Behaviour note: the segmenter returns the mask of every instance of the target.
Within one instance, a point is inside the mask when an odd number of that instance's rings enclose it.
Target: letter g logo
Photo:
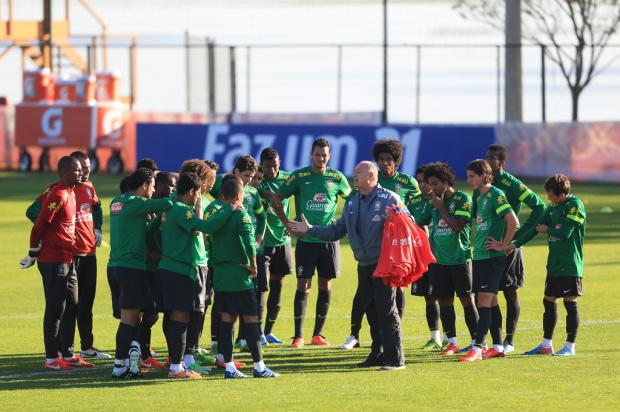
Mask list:
[[[46,110],[43,115],[41,121],[41,128],[44,133],[48,136],[53,137],[58,137],[62,132],[63,127],[62,118],[62,108],[57,107],[53,107]]]

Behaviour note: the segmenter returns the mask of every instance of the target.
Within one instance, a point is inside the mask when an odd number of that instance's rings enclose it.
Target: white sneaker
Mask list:
[[[354,348],[359,348],[360,346],[360,341],[354,336],[349,336],[345,342],[341,347],[341,348],[346,350],[350,350]]]
[[[93,348],[90,349],[85,351],[81,351],[80,354],[83,357],[87,358],[106,359],[112,359],[112,356],[97,349],[93,347]]]
[[[509,353],[514,352],[515,349],[514,346],[506,343],[505,342],[503,346],[504,350],[503,349],[504,353]]]

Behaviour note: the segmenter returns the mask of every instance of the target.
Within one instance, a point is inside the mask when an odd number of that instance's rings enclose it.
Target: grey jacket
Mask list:
[[[384,227],[385,215],[388,207],[399,203],[411,218],[409,213],[396,193],[377,185],[368,195],[363,196],[358,192],[346,202],[341,216],[334,224],[325,226],[311,226],[308,231],[308,235],[315,236],[326,241],[333,241],[341,239],[348,234],[354,257],[360,265],[365,266],[377,264],[379,259]]]

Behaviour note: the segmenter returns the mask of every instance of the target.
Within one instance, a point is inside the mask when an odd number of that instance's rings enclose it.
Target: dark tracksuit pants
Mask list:
[[[404,365],[405,360],[402,345],[401,323],[396,304],[396,289],[385,285],[382,279],[371,278],[371,276],[377,265],[358,266],[358,289],[359,297],[365,310],[370,329],[372,339],[371,356],[383,355],[383,366],[397,366]]]

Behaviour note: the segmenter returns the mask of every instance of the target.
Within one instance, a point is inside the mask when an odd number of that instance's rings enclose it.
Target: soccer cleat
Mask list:
[[[280,344],[284,343],[284,342],[276,337],[273,333],[270,333],[264,336],[266,337],[268,343],[271,344]]]
[[[263,346],[268,346],[269,344],[269,343],[265,335],[263,334],[261,334],[259,338],[260,345]]]
[[[470,351],[473,347],[474,345],[473,343],[468,346],[459,350],[459,353],[466,353]],[[485,342],[482,346],[483,351],[489,350],[488,349],[488,347],[486,343]]]
[[[80,355],[84,358],[106,359],[112,359],[112,356],[106,353],[102,352],[96,348],[94,347],[93,347],[89,349],[80,351]]]
[[[80,356],[76,355],[69,359],[63,359],[65,363],[72,367],[76,368],[85,367],[94,367],[96,366],[92,363],[86,361]]]
[[[154,357],[157,356],[156,350],[155,352],[152,348],[149,348],[150,353],[150,357]]]
[[[383,371],[388,371],[401,370],[405,369],[405,365],[384,365],[378,370]]]
[[[188,369],[189,369],[201,375],[207,375],[210,373],[210,369],[202,366],[195,362],[189,365],[186,365]]]
[[[546,348],[541,345],[538,345],[538,346],[531,350],[524,353],[524,355],[550,355],[554,353],[553,347]]]
[[[425,344],[420,347],[420,349],[427,351],[441,349],[442,345],[438,342],[431,338]]]
[[[275,372],[274,372],[267,367],[265,367],[265,369],[261,372],[255,369],[253,371],[253,377],[256,378],[276,378],[280,376],[281,375]]]
[[[112,371],[112,379],[127,379],[129,374],[129,370],[126,366],[122,371],[118,372]]]
[[[489,359],[494,358],[505,357],[505,353],[503,352],[496,351],[494,348],[490,348],[489,350],[483,352],[482,357],[482,359]]]
[[[451,355],[459,353],[459,347],[451,343],[449,343],[445,350],[441,352],[441,355],[448,356],[446,355]]]
[[[481,354],[475,351],[474,349],[470,349],[464,357],[459,358],[459,362],[473,362],[482,360],[482,358]]]
[[[293,341],[290,347],[295,349],[304,347],[304,339],[300,337],[297,337],[293,338]]]
[[[67,370],[72,369],[72,366],[71,366],[65,362],[62,358],[58,358],[53,361],[54,362],[48,363],[46,360],[44,365],[45,369],[58,370]]]
[[[446,340],[445,339],[442,343],[440,351],[441,349],[442,353],[448,346],[449,344],[450,343]]]
[[[177,372],[175,372],[169,371],[168,376],[168,378],[173,379],[201,379],[201,375],[198,373],[192,370],[186,369],[181,369]]]
[[[356,363],[356,367],[361,368],[372,367],[377,366],[381,366],[383,362],[383,356],[382,354],[376,355],[370,354],[364,361],[357,364]]]
[[[554,352],[553,355],[556,356],[574,356],[576,353],[574,349],[567,346],[565,346],[557,352]]]
[[[203,349],[201,351],[197,351],[194,353],[194,357],[197,363],[204,366],[211,366],[215,364],[216,360],[214,356],[210,355],[210,353]]]
[[[503,344],[504,352],[505,354],[510,353],[515,351],[513,350],[515,350],[513,345],[506,343]]]
[[[346,350],[350,350],[354,348],[359,348],[360,346],[360,341],[355,336],[351,335],[346,340],[341,346],[341,348]]]
[[[212,341],[210,346],[210,350],[212,355],[215,356],[218,354],[218,343]]]
[[[221,369],[225,369],[225,363],[223,359],[218,356],[217,358],[216,356],[216,366]],[[233,361],[236,369],[240,369],[246,366],[245,363],[237,361]]]
[[[129,367],[130,373],[135,374],[139,374],[140,372],[140,362],[141,358],[140,351],[134,346],[132,346],[129,351]]]
[[[321,335],[316,335],[312,337],[311,341],[311,345],[324,346],[328,346],[331,344]]]
[[[165,366],[163,365],[153,357],[150,357],[140,362],[141,367],[151,369],[165,369]]]
[[[244,374],[238,370],[236,370],[233,372],[225,371],[225,373],[224,375],[225,379],[240,379],[247,378],[247,375]]]

